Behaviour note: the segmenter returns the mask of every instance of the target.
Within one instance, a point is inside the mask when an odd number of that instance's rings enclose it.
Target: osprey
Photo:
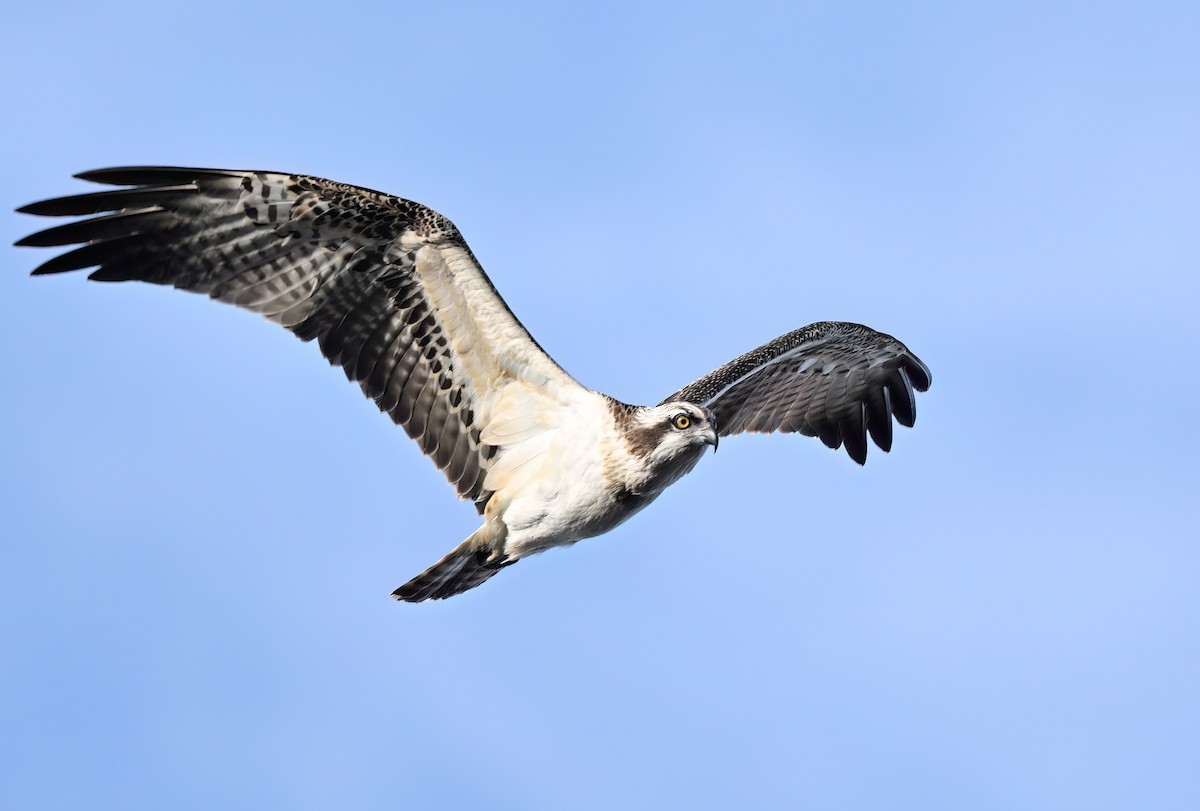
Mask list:
[[[483,525],[435,565],[393,592],[406,602],[445,598],[475,587],[521,558],[609,531],[640,510],[692,469],[719,437],[744,432],[794,432],[815,437],[864,464],[870,437],[884,452],[892,446],[892,417],[907,427],[915,422],[915,394],[931,384],[928,368],[898,340],[858,324],[822,321],[788,333],[720,367],[653,406],[632,406],[582,386],[543,351],[504,303],[455,226],[440,214],[407,199],[315,177],[268,172],[161,167],[128,167],[84,172],[77,178],[125,188],[46,200],[20,208],[23,213],[53,216],[99,215],[41,231],[17,242],[22,246],[82,246],[51,259],[32,272],[37,275],[95,267],[89,279],[167,284],[262,314],[307,341],[316,339],[323,354],[417,442],[464,499],[474,501]]]

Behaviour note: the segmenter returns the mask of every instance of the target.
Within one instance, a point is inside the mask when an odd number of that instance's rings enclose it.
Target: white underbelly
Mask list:
[[[625,438],[618,430],[606,397],[582,388],[553,390],[527,387],[507,388],[493,411],[494,421],[483,433],[482,439],[503,447],[489,470],[484,486],[493,493],[484,515],[504,523],[504,551],[510,559],[518,559],[556,546],[567,545],[611,530],[648,503],[654,497],[621,497],[613,479],[630,466]]]
[[[550,464],[530,490],[511,500],[500,515],[508,530],[505,547],[507,554],[513,557],[524,557],[557,546],[567,545],[609,531],[635,512],[633,504],[616,501],[610,484],[606,482],[598,456],[594,459],[579,459],[561,468]]]

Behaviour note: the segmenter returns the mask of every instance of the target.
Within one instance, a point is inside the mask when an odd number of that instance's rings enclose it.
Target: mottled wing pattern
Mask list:
[[[406,199],[313,177],[265,172],[155,167],[92,170],[77,177],[99,183],[132,187],[49,200],[23,207],[22,213],[55,216],[99,215],[33,234],[16,244],[35,246],[83,245],[43,263],[35,275],[95,267],[89,278],[104,281],[135,280],[170,285],[262,314],[307,341],[316,339],[322,352],[416,440],[463,497],[476,501],[480,511],[489,494],[483,486],[489,463],[500,447],[481,440],[491,404],[500,389],[518,379],[534,385],[571,380],[532,340],[498,295],[453,224],[436,212]]]
[[[849,456],[862,465],[867,457],[867,434],[886,453],[892,444],[892,417],[909,428],[915,423],[915,391],[925,391],[932,382],[928,368],[900,342],[890,336],[858,324],[842,322],[818,322],[782,336],[734,360],[680,390],[662,402],[685,401],[707,406],[714,412],[720,436],[746,432],[795,432],[820,438],[831,449],[844,445]]]

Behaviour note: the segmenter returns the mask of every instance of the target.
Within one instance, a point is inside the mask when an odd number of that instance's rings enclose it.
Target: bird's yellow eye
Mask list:
[[[688,428],[691,423],[690,417],[685,414],[681,413],[675,416],[672,420],[672,424],[676,429],[683,430]]]

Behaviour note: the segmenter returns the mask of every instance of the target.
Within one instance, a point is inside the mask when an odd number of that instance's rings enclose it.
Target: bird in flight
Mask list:
[[[261,314],[307,341],[315,339],[326,357],[415,440],[462,497],[473,501],[484,523],[448,555],[395,591],[395,598],[412,602],[450,597],[472,588],[524,557],[608,532],[644,507],[695,466],[720,437],[745,432],[786,432],[813,436],[864,464],[870,437],[884,452],[892,445],[892,419],[911,428],[915,418],[915,393],[931,385],[928,368],[895,338],[851,322],[818,322],[789,333],[744,354],[650,406],[632,406],[581,385],[543,350],[504,303],[454,224],[439,214],[410,200],[321,178],[270,172],[163,167],[124,167],[81,172],[80,179],[122,188],[46,200],[18,209],[32,215],[89,217],[32,234],[16,244],[41,247],[83,245],[41,264],[34,276],[95,267],[89,279],[166,284]]]

